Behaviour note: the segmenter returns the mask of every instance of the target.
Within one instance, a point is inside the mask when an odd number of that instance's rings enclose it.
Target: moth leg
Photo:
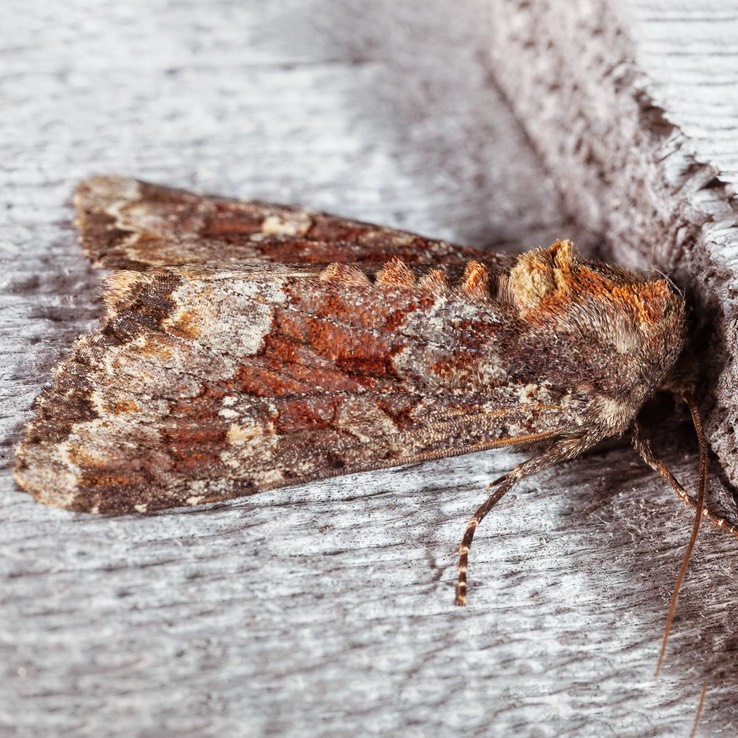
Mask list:
[[[508,473],[489,484],[488,488],[497,488],[470,518],[461,543],[458,568],[458,575],[456,587],[455,604],[461,606],[467,604],[467,579],[468,555],[477,527],[496,504],[517,482],[561,461],[574,458],[593,445],[594,441],[583,438],[569,438],[558,441],[540,454],[517,465]]]
[[[676,395],[688,406],[698,440],[699,450],[699,487],[697,501],[693,500],[671,473],[662,460],[655,455],[647,439],[643,437],[642,430],[637,422],[633,424],[633,444],[645,462],[662,475],[677,492],[682,499],[686,499],[693,503],[696,510],[696,514],[689,542],[679,570],[668,610],[662,643],[656,667],[656,673],[658,677],[664,657],[678,597],[698,535],[701,520],[706,512],[705,502],[707,493],[708,463],[708,454],[707,445],[698,408],[692,395],[679,393]]]
[[[642,428],[635,422],[632,427],[632,438],[633,446],[646,464],[664,478],[683,502],[694,510],[698,509],[698,501],[691,496],[674,476],[663,461],[655,453],[648,438],[644,436]],[[717,527],[728,533],[738,537],[738,526],[731,524],[726,519],[704,506],[702,515]]]

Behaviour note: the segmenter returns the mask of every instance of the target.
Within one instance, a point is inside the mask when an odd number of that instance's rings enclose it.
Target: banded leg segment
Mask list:
[[[644,435],[640,427],[637,423],[633,425],[633,445],[645,463],[664,478],[682,501],[694,510],[698,510],[698,501],[687,492],[660,458],[654,452],[650,442]],[[717,527],[734,536],[738,537],[738,527],[713,511],[708,507],[702,507],[702,516],[708,520]]]
[[[474,514],[469,521],[460,546],[460,551],[455,600],[455,604],[460,606],[467,605],[467,578],[468,556],[476,529],[483,519],[504,495],[521,477],[518,473],[520,467],[516,467],[513,471],[491,483],[490,487],[500,485],[497,489]]]
[[[487,488],[497,488],[477,510],[470,519],[463,537],[459,551],[458,577],[456,587],[455,604],[461,606],[467,604],[467,579],[468,557],[472,542],[477,528],[484,518],[508,491],[519,481],[559,462],[574,458],[595,444],[599,439],[590,439],[575,437],[558,441],[538,455],[514,467],[510,472],[489,484]]]

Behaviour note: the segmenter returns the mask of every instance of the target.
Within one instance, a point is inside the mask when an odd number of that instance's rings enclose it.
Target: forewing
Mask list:
[[[110,313],[99,331],[78,340],[69,359],[58,368],[53,387],[42,396],[18,452],[17,482],[43,502],[75,510],[116,514],[220,500],[309,480],[509,444],[550,440],[574,424],[575,407],[558,391],[511,375],[501,354],[520,326],[481,291],[479,274],[470,269],[459,288],[450,288],[436,270],[420,280],[404,265],[395,261],[373,276],[352,267],[298,269],[271,265],[212,269],[197,266],[113,275],[107,299]]]
[[[196,195],[187,191],[151,184],[126,177],[98,176],[84,181],[79,185],[75,197],[82,243],[92,262],[98,267],[140,270],[155,267],[189,264],[240,263],[247,261],[302,264],[358,263],[383,263],[395,255],[410,263],[435,263],[458,264],[484,255],[476,250],[422,237],[402,231],[381,227],[300,208],[260,202],[243,202],[221,197]]]

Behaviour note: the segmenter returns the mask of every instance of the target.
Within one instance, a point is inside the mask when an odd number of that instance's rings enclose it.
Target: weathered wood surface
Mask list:
[[[56,361],[98,316],[97,283],[75,243],[68,200],[76,180],[94,173],[116,172],[225,194],[297,202],[470,243],[537,245],[561,235],[614,252],[625,262],[667,266],[718,315],[730,298],[732,230],[724,226],[720,268],[700,254],[718,238],[712,224],[698,218],[692,230],[669,219],[678,192],[727,214],[729,192],[686,158],[692,145],[703,165],[721,167],[728,185],[735,179],[736,94],[738,18],[719,5],[629,4],[630,16],[610,15],[600,3],[425,3],[226,2],[218,3],[13,4],[0,37],[0,147],[6,207],[0,211],[4,272],[2,302],[3,537],[0,546],[0,735],[158,735],[493,735],[660,736],[687,735],[703,679],[709,683],[703,734],[735,733],[737,541],[705,527],[680,603],[663,677],[652,678],[665,610],[692,517],[625,445],[588,456],[520,485],[483,524],[472,552],[471,603],[465,611],[452,606],[457,545],[467,516],[484,496],[484,485],[520,458],[508,453],[481,454],[268,493],[212,509],[113,520],[49,510],[16,491],[8,472],[17,432]],[[658,441],[675,471],[692,485],[695,479],[694,443],[676,430]],[[625,152],[603,179],[571,146],[573,130],[586,147]],[[621,78],[622,111],[601,80],[629,55],[640,64],[638,74]],[[570,66],[549,91],[537,86],[565,57]],[[671,244],[685,228],[698,247],[688,257]],[[635,88],[664,107],[627,108]],[[631,171],[651,177],[622,203]],[[646,209],[657,208],[660,238],[654,240]],[[707,98],[691,108],[690,78]],[[600,17],[601,33],[571,19]],[[687,48],[693,57],[688,74],[678,63]],[[597,121],[610,121],[619,137],[608,137]],[[712,442],[719,445],[719,421],[712,421]]]
[[[734,193],[738,174],[738,2],[671,3],[636,0],[626,3],[592,0],[564,3],[539,1],[532,4],[500,0],[494,4],[500,23],[494,24],[491,67],[503,93],[529,134],[532,143],[580,226],[595,235],[602,253],[628,265],[655,267],[670,274],[686,291],[694,304],[701,351],[705,352],[707,430],[713,450],[734,483],[738,483],[738,283],[738,201]]]

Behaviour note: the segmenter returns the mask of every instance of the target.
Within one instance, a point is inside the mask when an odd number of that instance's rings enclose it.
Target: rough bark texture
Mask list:
[[[652,677],[669,596],[692,517],[625,445],[596,453],[538,476],[507,497],[481,527],[471,555],[471,601],[466,610],[452,606],[456,551],[466,518],[484,497],[484,486],[521,458],[505,452],[485,453],[277,491],[203,510],[109,519],[51,510],[14,490],[9,470],[13,445],[39,391],[76,336],[97,321],[99,273],[89,269],[70,224],[69,198],[77,180],[95,173],[116,172],[200,190],[307,205],[476,245],[540,245],[566,236],[629,265],[657,264],[686,287],[705,326],[710,442],[734,480],[735,228],[731,189],[737,176],[736,117],[738,11],[719,3],[628,2],[345,2],[97,3],[79,0],[57,5],[14,3],[6,14],[1,43],[0,181],[7,200],[0,216],[4,274],[0,304],[3,465],[0,490],[4,527],[0,553],[0,735],[275,736],[409,735],[668,736],[688,734],[702,681],[708,681],[703,734],[736,734],[736,541],[706,526],[681,597],[662,678]],[[695,485],[695,443],[670,428],[657,444],[678,476]]]
[[[581,227],[597,235],[603,256],[629,265],[655,267],[671,275],[693,301],[698,350],[704,355],[707,425],[711,445],[731,481],[738,484],[738,402],[738,307],[737,292],[738,202],[734,193],[738,162],[735,128],[738,113],[736,28],[738,7],[719,3],[668,7],[659,3],[637,2],[621,4],[598,0],[529,3],[501,0],[495,3],[496,16],[505,21],[493,24],[491,71],[561,193],[566,207]]]

